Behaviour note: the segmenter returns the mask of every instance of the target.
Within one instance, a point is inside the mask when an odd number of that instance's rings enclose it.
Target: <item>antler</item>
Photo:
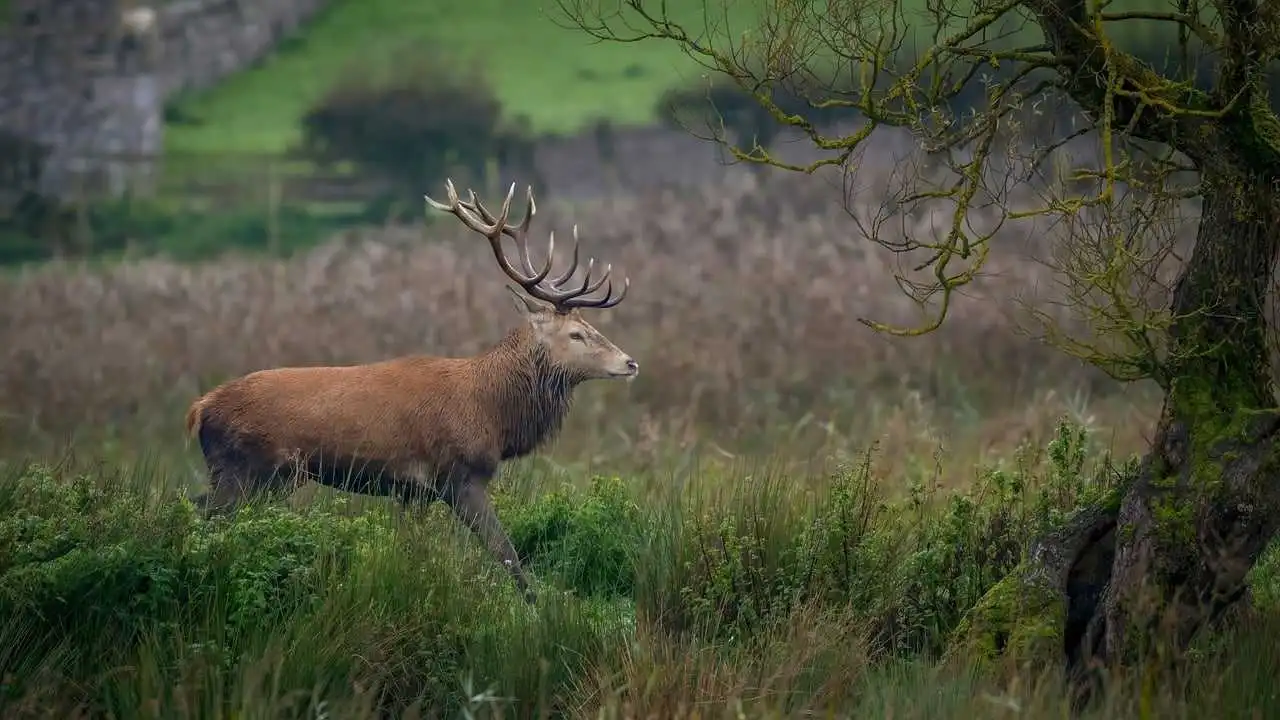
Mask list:
[[[441,203],[424,194],[425,201],[433,208],[451,213],[470,229],[486,237],[502,270],[532,297],[550,303],[560,310],[589,307],[602,309],[614,307],[623,300],[629,288],[629,278],[624,278],[623,290],[616,298],[612,297],[611,264],[606,266],[603,275],[594,283],[590,282],[595,259],[590,257],[581,286],[563,290],[578,269],[579,261],[579,241],[576,223],[572,230],[574,242],[572,261],[568,270],[543,284],[552,269],[555,240],[553,231],[549,235],[547,258],[542,270],[535,270],[528,249],[527,234],[536,209],[531,186],[527,191],[528,208],[520,223],[513,225],[507,222],[516,186],[512,184],[497,217],[482,205],[473,190],[468,190],[469,199],[465,202],[460,199],[451,179],[446,179],[447,203]],[[504,234],[514,240],[524,269],[523,274],[514,267],[503,251],[500,240]],[[604,298],[586,298],[607,284]]]

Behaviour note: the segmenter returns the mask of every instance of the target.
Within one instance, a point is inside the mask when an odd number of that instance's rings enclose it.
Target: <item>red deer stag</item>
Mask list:
[[[224,383],[193,402],[186,416],[187,434],[198,439],[209,473],[210,490],[195,501],[206,515],[230,511],[248,496],[284,496],[308,479],[349,492],[393,497],[405,503],[443,501],[488,547],[509,572],[529,603],[536,600],[516,553],[485,492],[501,461],[528,455],[556,434],[569,408],[575,386],[589,379],[635,378],[639,365],[581,317],[579,308],[611,308],[625,298],[630,279],[615,298],[608,265],[600,278],[591,283],[592,259],[581,282],[570,283],[578,267],[578,239],[575,225],[573,259],[568,270],[550,279],[555,233],[550,234],[546,263],[536,271],[528,253],[527,235],[536,207],[529,187],[527,212],[518,224],[507,223],[515,186],[511,186],[497,218],[469,191],[469,201],[461,201],[451,180],[446,182],[448,205],[426,197],[429,206],[449,212],[488,241],[499,266],[529,297],[508,285],[526,322],[489,350],[469,358],[411,356],[356,366],[279,368],[258,371]],[[514,240],[524,272],[514,267],[501,246],[504,234]],[[607,283],[603,297],[589,297]]]

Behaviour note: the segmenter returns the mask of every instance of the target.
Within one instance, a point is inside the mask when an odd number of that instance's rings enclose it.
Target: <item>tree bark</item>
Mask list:
[[[1194,635],[1245,594],[1247,574],[1280,527],[1280,417],[1271,374],[1266,299],[1280,245],[1280,205],[1268,179],[1208,177],[1197,243],[1174,292],[1164,407],[1151,449],[1117,501],[1081,512],[1077,521],[1037,544],[1026,565],[981,603],[957,640],[988,655],[1001,650],[999,638],[1059,637],[1069,672],[1079,681],[1094,664],[1122,663],[1150,653],[1177,653],[1187,647]]]
[[[1256,53],[1249,52],[1250,28],[1229,27],[1228,61],[1212,93],[1202,93],[1168,81],[1131,56],[1107,45],[1094,33],[1083,0],[1025,0],[1059,59],[1060,86],[1096,120],[1108,115],[1131,136],[1165,144],[1185,154],[1200,172],[1204,200],[1196,244],[1174,291],[1167,359],[1157,379],[1167,394],[1151,450],[1118,504],[1090,510],[1092,520],[1066,536],[1043,539],[1054,548],[1039,556],[1069,560],[1049,573],[1026,566],[1012,577],[1040,607],[1053,607],[1069,667],[1079,670],[1090,658],[1121,663],[1137,654],[1185,649],[1194,634],[1244,594],[1246,575],[1280,526],[1280,418],[1272,380],[1265,308],[1280,245],[1280,120],[1270,108],[1258,77]],[[979,612],[1001,620],[1009,613],[990,612],[995,602],[979,606]],[[967,628],[991,628],[980,616]],[[1045,578],[1052,578],[1056,593],[1046,591]]]
[[[1206,177],[1206,192],[1196,247],[1174,292],[1167,394],[1151,451],[1118,512],[1115,555],[1110,577],[1088,634],[1092,652],[1121,661],[1134,652],[1185,648],[1194,633],[1244,594],[1246,575],[1280,526],[1280,421],[1272,380],[1265,307],[1280,242],[1280,220],[1269,178],[1239,176],[1227,178]]]
[[[1034,661],[1065,657],[1069,674],[1077,681],[1088,681],[1093,666],[1124,662],[1153,653],[1176,654],[1187,647],[1194,635],[1245,594],[1247,574],[1280,527],[1280,415],[1272,381],[1266,300],[1280,246],[1280,193],[1271,185],[1276,179],[1257,175],[1205,176],[1206,190],[1196,245],[1174,292],[1163,410],[1151,448],[1138,470],[1106,505],[1083,510],[1074,522],[1036,544],[1024,566],[991,591],[963,625],[952,649],[991,655],[1013,650]]]

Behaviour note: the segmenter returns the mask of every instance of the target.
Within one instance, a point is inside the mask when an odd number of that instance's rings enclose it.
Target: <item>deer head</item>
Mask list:
[[[577,225],[572,230],[574,242],[572,260],[567,270],[550,278],[554,259],[555,233],[549,233],[547,257],[541,269],[535,269],[529,253],[527,235],[537,207],[530,187],[527,192],[528,209],[518,224],[507,223],[516,186],[513,182],[496,216],[481,204],[473,191],[468,191],[468,201],[461,201],[451,180],[446,180],[447,204],[423,196],[432,208],[452,213],[469,229],[486,237],[501,269],[521,290],[508,286],[516,301],[516,306],[528,323],[532,337],[552,366],[578,380],[617,378],[634,379],[639,371],[638,363],[585,320],[580,313],[581,308],[607,309],[616,306],[624,299],[629,288],[629,278],[624,278],[622,291],[615,298],[612,292],[611,265],[607,265],[599,278],[592,282],[595,259],[589,258],[581,283],[572,283],[579,266],[579,241]],[[514,240],[523,270],[517,269],[505,254],[500,241],[504,235]],[[604,296],[589,297],[604,287]]]

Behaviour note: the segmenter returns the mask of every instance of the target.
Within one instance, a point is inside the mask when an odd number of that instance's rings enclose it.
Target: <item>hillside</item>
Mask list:
[[[652,43],[623,45],[592,42],[584,33],[567,28],[555,4],[505,2],[501,0],[435,0],[407,3],[397,0],[337,0],[301,36],[288,40],[271,59],[205,93],[181,99],[174,114],[196,119],[192,122],[171,122],[165,135],[169,151],[273,153],[287,148],[297,138],[298,122],[309,105],[354,64],[383,61],[395,50],[417,42],[456,59],[460,68],[475,62],[494,84],[511,115],[526,114],[537,131],[574,131],[594,118],[607,117],[619,122],[644,122],[651,117],[655,99],[668,87],[696,77],[701,68],[674,48]],[[697,20],[702,3],[679,0],[673,15]]]
[[[177,101],[165,141],[170,152],[272,153],[287,149],[297,138],[299,120],[310,104],[346,72],[369,69],[407,46],[422,46],[453,60],[461,71],[473,66],[490,78],[510,116],[526,115],[536,132],[571,133],[602,117],[624,125],[652,120],[655,101],[667,88],[692,82],[705,70],[675,47],[656,42],[602,43],[570,25],[558,3],[516,3],[499,0],[430,0],[408,3],[397,0],[336,0],[301,35],[286,41],[268,61],[211,89]],[[750,2],[707,3],[696,0],[670,0],[663,4],[670,16],[691,31],[705,26],[708,7],[718,29],[735,36],[750,27],[758,7]],[[1157,65],[1169,62],[1173,39],[1162,33],[1164,26],[1138,21],[1110,28],[1115,40]],[[1031,39],[1035,31],[1011,19],[1004,42],[1021,42]],[[1118,0],[1113,9],[1154,9],[1163,4],[1152,0]],[[906,10],[906,17],[929,18],[923,2]],[[903,47],[909,53],[915,38],[929,36],[909,29]]]

